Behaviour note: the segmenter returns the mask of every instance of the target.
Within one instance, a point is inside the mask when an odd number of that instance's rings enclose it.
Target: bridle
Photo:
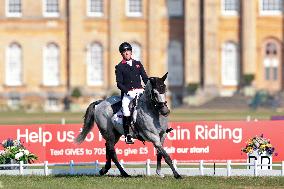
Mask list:
[[[166,117],[169,115],[170,111],[167,106],[167,101],[163,102],[156,101],[158,100],[154,97],[155,93],[153,87],[152,88],[150,94],[150,102],[153,107],[158,110],[158,112],[162,115]],[[162,93],[160,94],[164,94],[166,91],[166,87],[164,84],[163,86],[159,86],[161,87],[160,90]]]

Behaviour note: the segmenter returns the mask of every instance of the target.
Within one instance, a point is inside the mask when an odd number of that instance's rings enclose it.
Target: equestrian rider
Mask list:
[[[141,76],[145,85],[146,85],[148,78],[143,66],[140,61],[137,61],[131,58],[132,54],[132,49],[131,45],[127,42],[123,42],[119,47],[119,51],[123,59],[117,66],[116,64],[115,70],[117,86],[121,91],[122,100],[123,118],[123,125],[125,140],[126,144],[133,144],[132,136],[129,133],[129,127],[131,123],[130,111],[129,106],[130,103],[136,96],[141,94],[144,90],[141,84]]]

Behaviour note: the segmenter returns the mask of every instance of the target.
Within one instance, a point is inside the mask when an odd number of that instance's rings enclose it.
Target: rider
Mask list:
[[[129,106],[130,102],[137,96],[135,95],[140,95],[144,90],[141,84],[141,76],[145,85],[147,83],[148,77],[145,71],[143,66],[140,61],[137,61],[131,58],[132,54],[132,49],[131,45],[127,42],[123,42],[119,47],[119,51],[123,59],[117,66],[116,64],[115,70],[117,86],[121,91],[122,100],[123,118],[123,125],[125,140],[126,144],[133,144],[132,136],[129,133],[129,127],[131,123],[131,120]]]

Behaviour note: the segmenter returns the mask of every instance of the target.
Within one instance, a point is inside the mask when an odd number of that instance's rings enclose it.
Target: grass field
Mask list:
[[[271,116],[276,115],[284,115],[284,112],[278,112],[271,110],[264,109],[256,111],[244,110],[217,110],[211,109],[207,110],[189,109],[173,109],[169,117],[170,121],[187,121],[210,120],[246,120],[247,116],[251,116],[251,119],[266,120],[270,119]],[[61,123],[63,117],[67,123],[82,123],[84,112],[70,112],[48,113],[41,112],[35,113],[19,112],[0,112],[0,124],[30,124],[53,123]]]
[[[143,189],[141,188],[154,189],[158,188],[165,189],[179,189],[202,188],[206,189],[209,188],[276,188],[284,188],[284,177],[207,177],[209,176],[186,177],[180,180],[177,180],[172,177],[168,176],[164,178],[154,177],[144,177],[140,176],[138,177],[126,178],[106,176],[102,177],[92,176],[50,176],[46,177],[42,176],[0,176],[0,188],[17,188],[21,189],[38,188],[71,189],[76,188],[89,189],[93,188],[108,189],[119,189],[126,188]]]

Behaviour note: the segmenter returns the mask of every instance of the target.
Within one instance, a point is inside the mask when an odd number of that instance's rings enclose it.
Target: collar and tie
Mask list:
[[[126,63],[130,66],[132,66],[132,59],[131,59],[127,61],[123,59],[122,62],[123,64],[127,64]]]

